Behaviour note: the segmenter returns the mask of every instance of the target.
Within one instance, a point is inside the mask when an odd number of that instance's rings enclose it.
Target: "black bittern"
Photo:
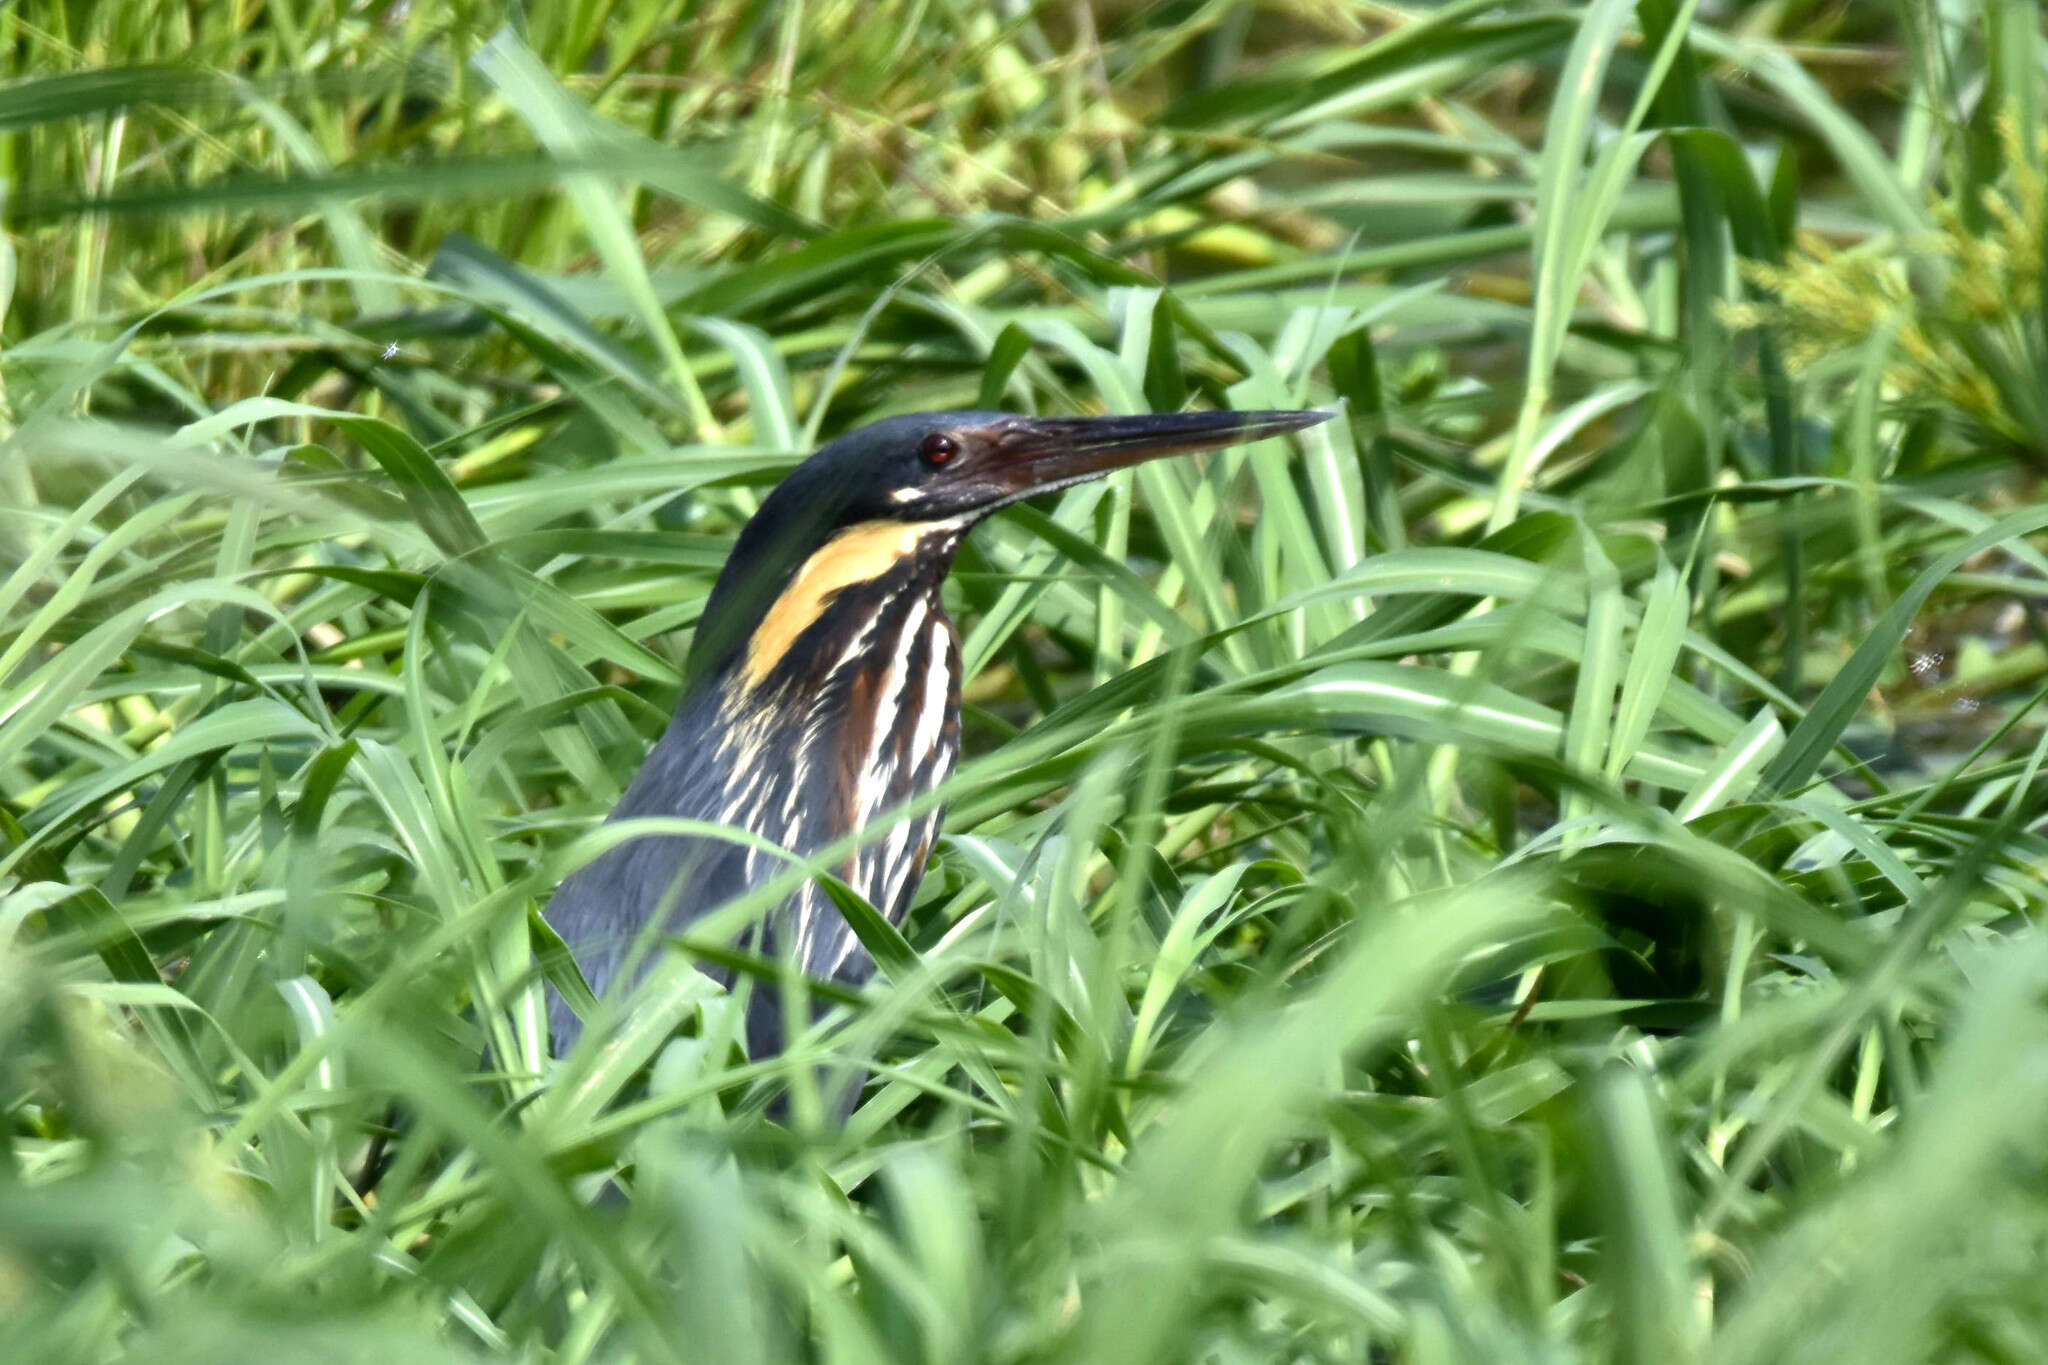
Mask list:
[[[1309,427],[1329,414],[1309,411],[1225,412],[1091,418],[1038,418],[997,412],[951,411],[887,418],[833,441],[791,472],[747,523],[706,604],[688,657],[686,690],[676,714],[609,818],[676,816],[739,828],[805,858],[940,785],[959,751],[961,670],[958,638],[941,602],[941,586],[967,530],[1000,507],[1160,456],[1245,443]],[[786,867],[772,852],[737,841],[661,835],[628,840],[579,869],[561,885],[545,914],[599,994],[612,987],[632,943],[657,914],[671,934]],[[874,965],[824,891],[812,881],[765,917],[751,946],[820,980],[857,984]],[[900,922],[919,884],[942,817],[936,809],[863,843],[839,874],[891,922]],[[779,991],[756,989],[747,1012],[748,1047],[757,1058],[782,1045]],[[559,996],[550,1001],[555,1051],[564,1052],[580,1025]]]

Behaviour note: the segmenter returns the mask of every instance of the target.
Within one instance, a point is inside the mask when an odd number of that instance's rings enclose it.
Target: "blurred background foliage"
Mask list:
[[[9,1359],[1340,1360],[2040,1360],[2047,1352],[2048,949],[2041,939],[2048,417],[2042,18],[2033,0],[1402,5],[1311,0],[1080,3],[362,0],[30,0],[0,9],[0,425],[0,1315]],[[874,415],[956,405],[1087,412],[1193,405],[1332,407],[1313,433],[1012,509],[977,534],[950,586],[972,676],[947,838],[901,938],[849,907],[887,969],[782,1059],[746,1060],[701,961],[715,934],[679,946],[607,1044],[546,1065],[536,1006],[554,943],[536,914],[674,704],[686,639],[734,531],[792,460]],[[865,1100],[841,1129],[819,1089],[866,1076]]]

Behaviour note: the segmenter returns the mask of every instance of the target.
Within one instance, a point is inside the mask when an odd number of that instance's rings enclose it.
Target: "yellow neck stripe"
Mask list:
[[[891,521],[871,521],[854,525],[836,534],[806,560],[772,605],[748,642],[742,669],[750,686],[761,685],[805,630],[817,621],[839,590],[880,577],[915,553],[921,541],[943,528],[931,525]]]

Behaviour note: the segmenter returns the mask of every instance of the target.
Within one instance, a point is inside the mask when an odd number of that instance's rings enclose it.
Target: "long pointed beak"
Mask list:
[[[1163,456],[1244,444],[1299,430],[1326,421],[1332,413],[1304,410],[1267,410],[1242,412],[1227,411],[1079,418],[1021,418],[1010,424],[998,440],[996,461],[1003,479],[1019,491],[1056,488]]]

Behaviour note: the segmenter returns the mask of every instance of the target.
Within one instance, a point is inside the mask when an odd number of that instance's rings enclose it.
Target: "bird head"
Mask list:
[[[839,493],[838,526],[875,521],[970,524],[1011,502],[1067,487],[1160,456],[1245,443],[1292,431],[1326,419],[1318,412],[1190,412],[1153,415],[1043,418],[988,411],[954,411],[896,416],[867,425],[825,446],[788,481],[807,500],[835,484]]]
[[[788,475],[745,526],[704,610],[688,663],[693,685],[708,680],[747,649],[749,638],[778,613],[800,633],[850,584],[908,572],[943,577],[960,538],[973,524],[1009,503],[1066,487],[1161,456],[1225,447],[1292,432],[1325,421],[1329,413],[1310,411],[1193,412],[1107,417],[1042,417],[968,410],[912,414],[879,420],[828,443]]]

